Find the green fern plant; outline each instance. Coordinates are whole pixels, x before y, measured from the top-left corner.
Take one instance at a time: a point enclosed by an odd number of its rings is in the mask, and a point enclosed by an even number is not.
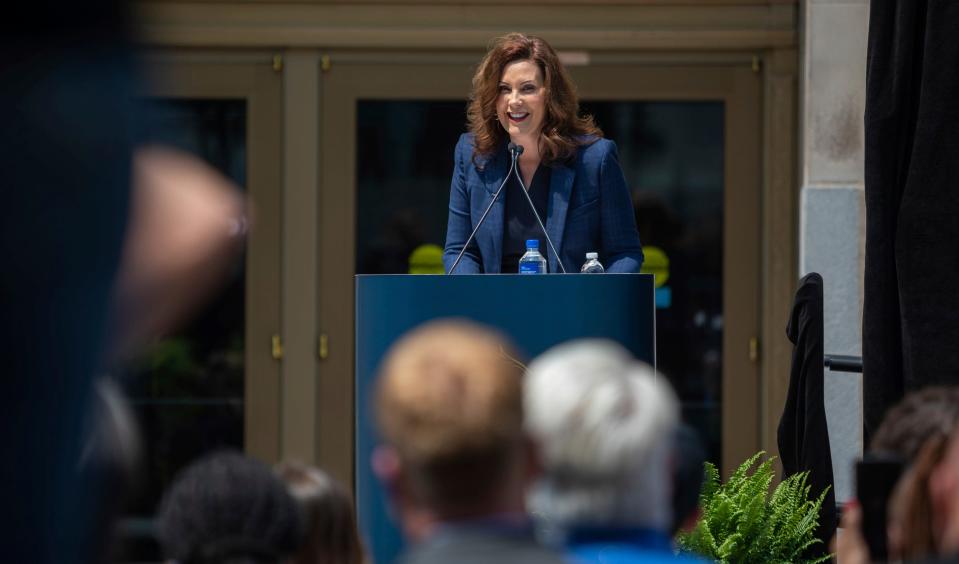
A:
[[[831,560],[829,555],[816,559],[804,559],[807,549],[822,541],[814,536],[818,525],[820,508],[826,495],[826,490],[815,500],[809,500],[810,487],[807,483],[808,473],[798,473],[782,481],[770,496],[769,488],[774,476],[773,457],[759,462],[766,452],[759,452],[739,466],[726,483],[722,485],[717,468],[708,461],[705,465],[706,478],[700,498],[702,517],[693,531],[681,534],[676,540],[682,550],[696,553],[724,564],[777,563],[794,563],[815,564]]]

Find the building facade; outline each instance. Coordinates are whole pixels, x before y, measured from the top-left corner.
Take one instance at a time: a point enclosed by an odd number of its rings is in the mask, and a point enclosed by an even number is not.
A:
[[[776,429],[788,386],[791,347],[784,332],[798,276],[815,269],[826,278],[826,353],[858,353],[862,258],[862,119],[867,5],[865,1],[795,0],[528,0],[524,3],[447,0],[358,0],[190,2],[155,1],[136,3],[145,60],[144,98],[156,107],[158,137],[176,141],[214,161],[244,187],[253,203],[254,219],[243,268],[226,309],[242,308],[242,329],[233,343],[235,382],[225,405],[233,414],[208,426],[233,425],[230,440],[266,461],[293,458],[321,465],[349,484],[355,479],[354,420],[367,401],[353,393],[353,275],[365,272],[402,272],[410,249],[442,244],[454,139],[463,129],[471,76],[490,39],[514,30],[543,36],[560,52],[578,86],[583,105],[617,144],[634,196],[642,236],[666,293],[658,316],[660,368],[672,378],[684,403],[684,415],[707,435],[712,455],[727,471],[759,449],[776,453]],[[837,476],[861,446],[855,418],[859,380],[826,376]],[[170,438],[158,406],[150,433]],[[173,424],[182,429],[216,420],[195,415]],[[849,484],[838,477],[838,499],[845,499]],[[144,406],[157,398],[144,392]]]

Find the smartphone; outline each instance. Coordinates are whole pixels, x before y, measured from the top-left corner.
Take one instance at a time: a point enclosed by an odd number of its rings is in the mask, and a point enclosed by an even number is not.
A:
[[[862,532],[869,549],[871,561],[885,561],[888,557],[887,533],[888,511],[888,503],[892,493],[904,469],[904,461],[897,456],[878,453],[867,453],[856,465],[856,495],[861,506],[863,515]]]

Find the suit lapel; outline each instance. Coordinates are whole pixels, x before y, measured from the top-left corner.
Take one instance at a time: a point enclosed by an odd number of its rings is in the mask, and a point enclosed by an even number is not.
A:
[[[491,209],[484,224],[477,236],[485,239],[492,252],[484,263],[484,270],[488,273],[499,273],[501,268],[502,254],[502,241],[504,228],[505,200],[505,188]],[[488,159],[483,167],[482,174],[488,197],[484,200],[480,215],[503,181],[508,170],[508,160],[504,151],[497,151],[493,157]]]
[[[570,197],[575,177],[575,171],[569,167],[561,164],[552,169],[550,183],[550,193],[547,214],[546,229],[549,236],[556,248],[557,253],[562,253],[563,236]],[[548,249],[549,259],[549,272],[554,273],[560,272],[556,256]]]

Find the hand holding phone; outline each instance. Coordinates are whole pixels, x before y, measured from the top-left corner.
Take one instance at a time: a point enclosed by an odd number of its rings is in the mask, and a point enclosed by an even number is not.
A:
[[[902,459],[893,455],[878,453],[868,453],[856,465],[856,495],[862,509],[862,534],[869,549],[871,561],[885,561],[888,556],[887,531],[888,513],[888,501],[903,471],[904,465]]]

